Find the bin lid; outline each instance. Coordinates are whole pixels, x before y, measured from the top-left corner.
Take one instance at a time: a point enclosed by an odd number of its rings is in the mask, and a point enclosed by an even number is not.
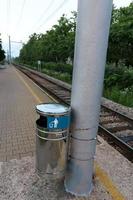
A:
[[[43,116],[50,115],[61,115],[66,114],[70,112],[70,107],[68,107],[58,103],[43,103],[36,106],[36,108],[37,113],[41,114],[39,115],[45,115]]]

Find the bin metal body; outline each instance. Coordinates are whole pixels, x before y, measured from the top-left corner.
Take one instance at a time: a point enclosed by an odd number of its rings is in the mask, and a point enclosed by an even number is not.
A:
[[[60,177],[64,176],[64,174],[66,167],[67,156],[68,144],[68,135],[69,131],[70,115],[70,108],[60,104],[56,104],[51,103],[47,104],[40,104],[36,106],[36,110],[40,117],[36,122],[36,168],[38,175],[53,175],[53,177]]]

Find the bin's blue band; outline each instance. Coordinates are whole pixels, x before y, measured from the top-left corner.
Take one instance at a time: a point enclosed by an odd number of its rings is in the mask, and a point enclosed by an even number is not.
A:
[[[66,116],[54,117],[50,117],[50,115],[47,119],[47,128],[52,129],[65,129],[69,127],[70,123],[70,116]]]

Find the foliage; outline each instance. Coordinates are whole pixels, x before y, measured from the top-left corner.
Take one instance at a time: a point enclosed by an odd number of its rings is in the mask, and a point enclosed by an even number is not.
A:
[[[50,62],[48,63],[44,63],[42,64],[42,68],[49,70],[50,70],[61,73],[67,73],[71,75],[72,75],[72,65],[68,64],[60,63],[54,63]]]
[[[132,70],[133,62],[133,2],[127,7],[117,9],[113,7],[112,17],[110,30],[108,51],[107,54],[107,61],[108,65],[105,70],[104,91],[104,95],[109,98],[125,105],[133,106],[131,102],[133,98],[133,68]],[[73,62],[74,49],[74,45],[76,25],[76,19],[77,15],[74,11],[72,18],[68,18],[64,15],[60,18],[57,24],[53,26],[50,30],[45,33],[39,34],[34,33],[30,36],[29,40],[23,47],[20,52],[19,61],[37,70],[37,61],[40,60],[42,61],[42,71],[47,74],[59,79],[66,81],[69,83],[71,82],[72,72],[72,66],[63,63],[67,63],[68,57]]]
[[[52,71],[54,70],[43,69],[42,72],[57,79],[61,80],[70,84],[71,83],[71,79],[72,79],[71,75],[67,73],[63,73]]]
[[[116,65],[116,67],[121,60],[127,66],[132,65],[133,67],[133,55],[132,57],[133,49],[133,3],[132,3],[127,7],[125,7],[118,9],[113,8],[111,26],[110,30],[109,43],[107,59],[109,63],[115,63]]]
[[[118,87],[119,89],[119,90],[132,87],[133,83],[133,70],[132,68],[128,68],[125,66],[118,66],[117,68],[114,66],[106,66],[105,73],[105,78],[104,82],[106,90],[107,88]]]
[[[114,101],[124,105],[126,106],[133,107],[133,69],[131,66],[130,68],[125,66],[126,65],[118,65],[117,69],[115,66],[111,65],[107,65],[105,69],[105,73],[104,88],[104,95],[105,97],[110,99]]]
[[[39,60],[47,62],[66,62],[69,56],[73,61],[74,48],[74,44],[75,32],[76,25],[75,18],[76,20],[76,15],[74,12],[72,17],[68,20],[64,14],[60,19],[59,18],[58,24],[54,25],[51,30],[47,31],[45,34],[41,34],[37,35],[35,32],[32,36],[31,34],[29,41],[23,47],[20,52],[20,57],[19,55],[20,61],[27,63]]]
[[[5,52],[2,48],[2,42],[0,38],[0,61],[4,60],[5,58]]]
[[[109,88],[104,90],[104,95],[105,97],[110,99],[121,104],[129,107],[133,107],[133,86],[130,88],[126,88],[122,90],[121,90],[117,87],[112,87],[110,90]]]
[[[132,68],[128,68],[125,66],[118,66],[116,69],[116,67],[111,65],[107,65],[105,71],[104,90],[104,96],[114,101],[130,107],[133,107],[133,100],[132,102],[133,96],[133,70]],[[70,65],[59,63],[42,63],[41,70],[44,73],[48,75],[71,84],[72,80],[72,66]],[[32,65],[25,65],[28,67],[33,69],[37,69],[37,65],[36,63],[32,63]]]
[[[19,59],[24,62],[28,64],[32,61],[36,61],[39,60],[47,62],[66,62],[69,57],[73,62],[74,48],[75,35],[76,25],[76,19],[77,15],[74,11],[71,18],[68,18],[64,15],[60,18],[57,24],[55,25],[48,31],[44,34],[37,34],[35,33],[31,35],[28,42],[23,47],[20,52]],[[133,49],[133,2],[128,7],[124,7],[119,9],[113,8],[111,24],[110,31],[109,40],[109,44],[107,56],[107,63],[115,63],[117,67],[119,62],[123,63],[127,66],[133,65],[133,55],[132,57]]]

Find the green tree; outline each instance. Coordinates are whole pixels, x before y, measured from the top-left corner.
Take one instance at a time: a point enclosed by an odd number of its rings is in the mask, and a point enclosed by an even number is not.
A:
[[[4,60],[5,58],[5,52],[2,48],[2,42],[0,38],[0,61]]]
[[[127,65],[127,66],[132,65],[133,65],[133,55],[132,57],[133,49],[133,3],[131,3],[128,7],[124,7],[119,9],[113,9],[112,17],[112,21],[110,31],[109,41],[108,54],[107,61],[113,63],[111,62],[116,63],[117,66],[120,61],[121,61]]]
[[[23,47],[20,52],[20,57],[19,55],[20,60],[27,63],[35,61],[40,60],[48,62],[66,62],[67,58],[70,57],[73,61],[74,47],[75,30],[76,26],[76,14],[77,13],[73,12],[73,16],[69,19],[68,20],[64,14],[59,20],[58,23],[51,28],[51,30],[47,31],[46,34],[41,34],[37,35],[36,33],[30,36],[29,41]]]

